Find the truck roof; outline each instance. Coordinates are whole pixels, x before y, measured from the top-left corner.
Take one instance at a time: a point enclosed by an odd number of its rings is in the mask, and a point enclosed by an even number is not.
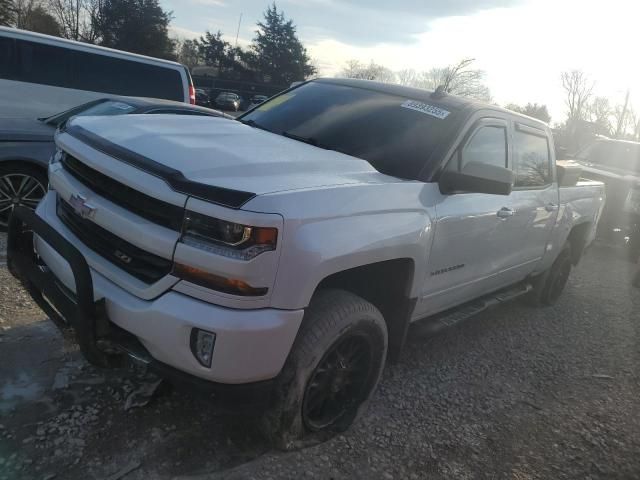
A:
[[[367,89],[393,95],[409,98],[426,102],[436,102],[441,106],[457,110],[468,110],[472,111],[489,109],[501,112],[537,123],[543,126],[547,126],[546,122],[489,103],[474,99],[459,96],[447,93],[441,96],[435,96],[433,91],[424,89],[368,80],[345,78],[320,78],[312,81],[324,83],[332,83],[357,88]]]

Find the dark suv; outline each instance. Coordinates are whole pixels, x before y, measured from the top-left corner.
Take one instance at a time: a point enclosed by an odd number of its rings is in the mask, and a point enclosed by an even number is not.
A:
[[[599,138],[572,157],[583,165],[583,177],[604,182],[606,186],[607,201],[600,224],[601,232],[609,236],[617,234],[623,237],[629,245],[632,258],[637,259],[640,254],[640,143],[606,138]]]

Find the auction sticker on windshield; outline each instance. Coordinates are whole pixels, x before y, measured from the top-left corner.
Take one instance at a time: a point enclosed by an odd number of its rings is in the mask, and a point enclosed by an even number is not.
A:
[[[263,112],[267,111],[278,105],[282,104],[295,96],[295,94],[291,93],[286,93],[288,94],[283,94],[275,98],[264,103],[256,109]]]
[[[444,119],[451,113],[448,111],[438,107],[413,100],[407,100],[401,104],[401,107],[407,108],[416,111],[435,117],[440,119]]]

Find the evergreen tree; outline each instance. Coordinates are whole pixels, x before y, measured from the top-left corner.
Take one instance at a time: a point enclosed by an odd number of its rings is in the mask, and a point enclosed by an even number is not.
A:
[[[14,16],[13,1],[11,0],[0,0],[0,26],[12,26],[15,20]]]
[[[222,38],[222,33],[219,29],[214,35],[210,31],[206,31],[204,36],[201,36],[199,41],[197,43],[198,52],[205,65],[219,68],[220,73],[229,63],[229,51],[231,48],[230,44]]]
[[[168,27],[172,17],[171,12],[164,11],[157,0],[104,0],[94,20],[99,44],[113,48],[160,58],[175,59],[175,45],[168,35]]]
[[[311,64],[305,48],[297,37],[296,30],[292,20],[286,20],[283,12],[278,10],[274,2],[264,13],[264,21],[257,24],[258,28],[251,47],[253,54],[250,58],[254,68],[269,78],[272,83],[283,85],[287,85],[294,81],[303,80],[316,73],[315,67]]]
[[[54,17],[47,12],[43,7],[38,5],[30,11],[25,21],[25,25],[22,27],[28,30],[54,36],[61,36],[61,31],[60,26]]]
[[[177,55],[177,60],[184,65],[191,69],[201,63],[201,59],[199,51],[199,44],[197,40],[185,39],[186,40],[179,41],[177,47],[176,51]]]

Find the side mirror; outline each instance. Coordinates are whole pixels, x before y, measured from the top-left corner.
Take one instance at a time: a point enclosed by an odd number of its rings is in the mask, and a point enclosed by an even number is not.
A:
[[[510,195],[515,176],[511,170],[503,167],[471,161],[466,164],[461,172],[453,171],[445,171],[441,176],[439,184],[442,193],[446,194],[455,193],[481,193],[499,195]]]

